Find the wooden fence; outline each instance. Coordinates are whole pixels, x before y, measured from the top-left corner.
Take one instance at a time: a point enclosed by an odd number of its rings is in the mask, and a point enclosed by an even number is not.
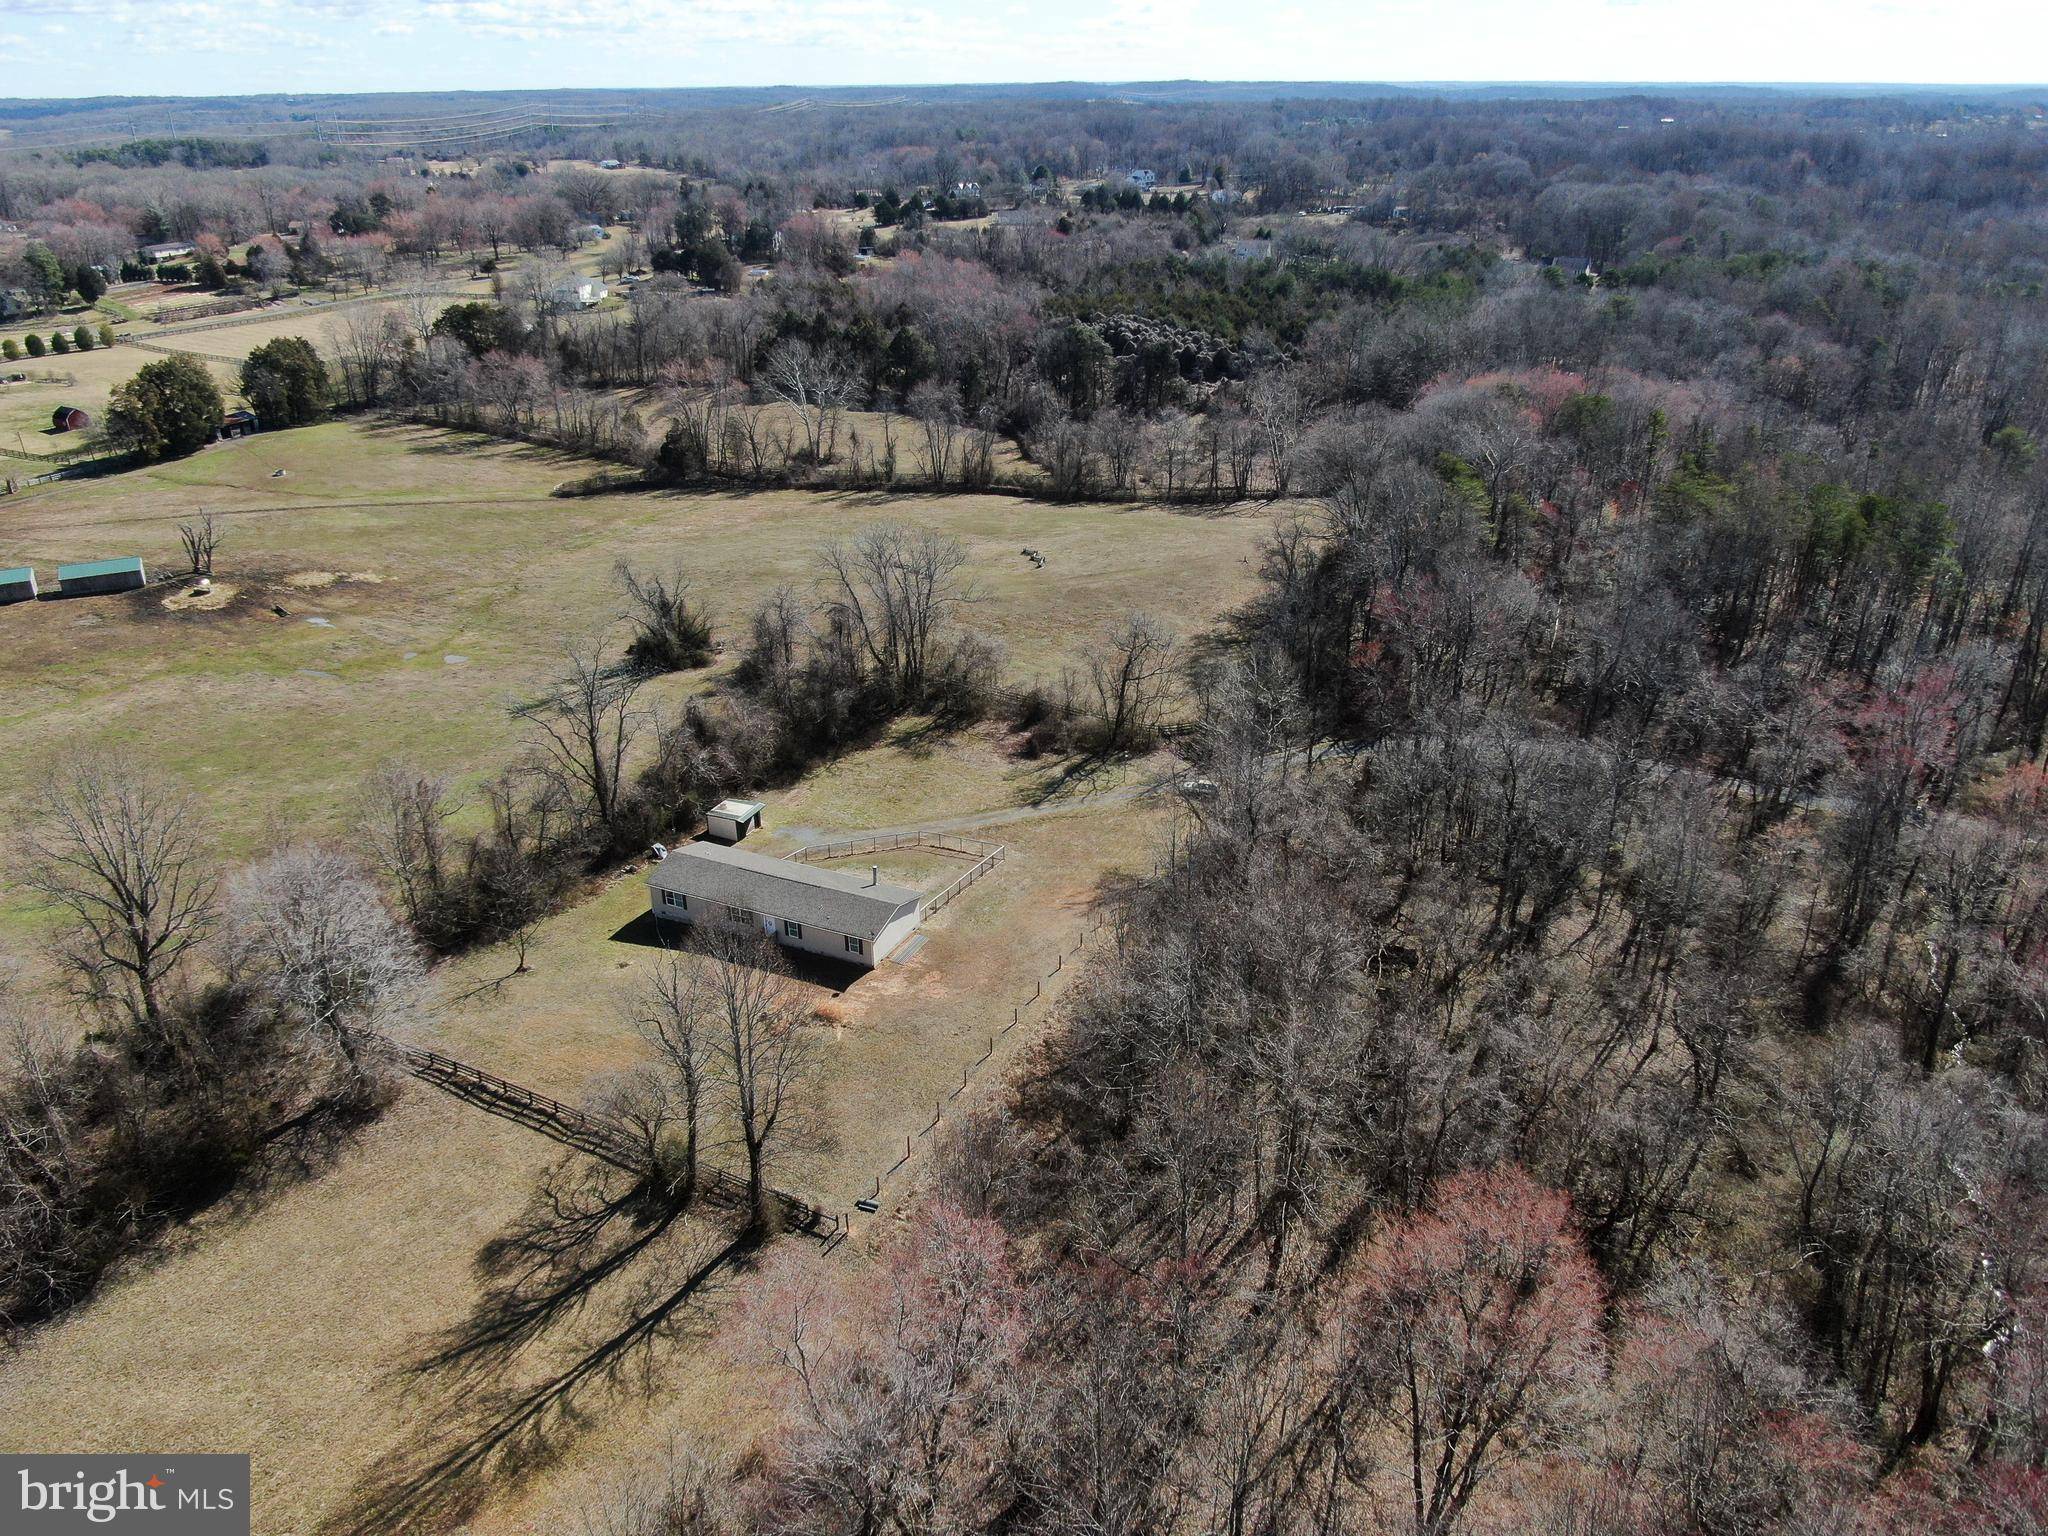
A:
[[[1003,845],[987,840],[948,831],[913,830],[908,832],[874,834],[809,846],[798,850],[788,856],[792,862],[811,862],[911,847],[927,847],[978,858],[1003,852]]]
[[[927,917],[943,908],[958,895],[996,867],[1007,851],[1002,845],[995,845],[992,850],[981,858],[966,872],[937,895],[924,903],[921,909],[921,917]]]
[[[915,830],[908,832],[869,835],[806,847],[789,855],[790,861],[806,863],[899,850],[908,847],[928,848],[974,858],[973,866],[936,895],[920,903],[920,920],[937,912],[998,865],[1008,853],[1005,844],[948,831]]]
[[[392,1054],[414,1077],[638,1177],[649,1172],[638,1149],[610,1123],[554,1098],[435,1051],[406,1045],[372,1034],[368,1039]],[[845,1234],[844,1220],[787,1191],[770,1188],[766,1193],[780,1213],[784,1229],[804,1232],[834,1246]],[[695,1189],[696,1197],[722,1208],[744,1210],[751,1203],[746,1181],[720,1168],[699,1166]]]

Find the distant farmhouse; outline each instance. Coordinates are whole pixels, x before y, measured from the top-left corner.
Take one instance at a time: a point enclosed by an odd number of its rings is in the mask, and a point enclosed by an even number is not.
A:
[[[146,572],[142,560],[133,556],[61,565],[57,571],[60,593],[66,597],[102,594],[136,589],[147,585]]]
[[[34,571],[31,567],[0,569],[0,606],[35,600],[39,594]]]
[[[1149,191],[1157,185],[1157,174],[1150,169],[1134,168],[1121,173],[1122,178],[1138,188]]]
[[[590,308],[602,302],[610,294],[607,285],[597,278],[575,277],[554,286],[549,292],[549,300],[559,308]]]
[[[142,253],[150,262],[156,263],[184,258],[193,255],[195,248],[190,242],[167,242],[143,246]]]
[[[755,930],[785,947],[871,968],[894,952],[919,924],[921,899],[917,891],[882,881],[873,867],[866,878],[705,841],[686,845],[655,864],[649,876],[650,908],[656,918],[674,924],[713,924],[730,929]]]

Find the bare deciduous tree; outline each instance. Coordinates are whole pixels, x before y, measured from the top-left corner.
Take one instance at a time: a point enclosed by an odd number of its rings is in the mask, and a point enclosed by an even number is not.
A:
[[[959,578],[967,553],[958,539],[931,530],[878,523],[826,547],[822,554],[830,610],[856,641],[877,672],[902,700],[916,700],[923,692],[933,654],[934,639],[947,619],[975,597],[971,588]]]
[[[708,1461],[695,1450],[671,1438],[660,1455],[603,1484],[582,1503],[578,1513],[577,1536],[722,1536],[739,1528],[730,1506],[733,1481],[730,1472]]]
[[[952,389],[937,380],[927,380],[912,389],[907,402],[910,414],[918,422],[925,444],[927,473],[934,489],[944,489],[952,473],[961,424],[957,397]]]
[[[514,707],[514,716],[535,728],[541,772],[583,801],[597,822],[610,831],[620,810],[624,760],[646,717],[635,703],[644,675],[621,666],[611,653],[608,640],[600,636],[571,650],[564,673],[541,698]]]
[[[836,353],[819,349],[800,339],[791,338],[778,343],[765,360],[756,379],[772,397],[796,409],[803,425],[809,462],[821,464],[827,456],[828,431],[851,393],[853,380]]]
[[[192,574],[209,576],[213,575],[214,561],[222,539],[222,534],[213,515],[208,511],[194,521],[178,524],[178,531],[183,548],[189,562]]]
[[[1100,752],[1115,753],[1145,744],[1157,726],[1159,711],[1172,675],[1175,640],[1171,632],[1158,620],[1143,612],[1132,612],[1106,632],[1088,657],[1088,676],[1096,701],[1096,723]]]
[[[37,827],[26,837],[27,888],[70,914],[79,931],[64,960],[84,997],[98,1005],[116,1002],[159,1043],[181,1053],[188,1043],[173,1039],[163,990],[184,957],[213,931],[217,882],[201,856],[201,841],[187,797],[164,788],[120,761],[77,762],[43,785]]]
[[[1452,1529],[1489,1475],[1505,1462],[1539,1457],[1560,1429],[1574,1394],[1594,1384],[1600,1370],[1602,1288],[1597,1273],[1571,1229],[1568,1202],[1512,1167],[1453,1177],[1438,1189],[1429,1209],[1388,1232],[1366,1256],[1346,1377],[1404,1441],[1414,1528],[1419,1536],[1437,1536]]]
[[[628,616],[637,629],[627,648],[628,657],[651,668],[664,671],[684,670],[708,664],[712,654],[712,627],[708,616],[690,601],[691,581],[679,563],[665,573],[642,574],[622,560],[616,567],[616,577],[628,603]]]
[[[447,779],[394,760],[378,767],[363,788],[355,825],[377,866],[394,882],[406,917],[416,930],[422,929],[431,903],[443,890],[448,873],[447,822],[460,807],[450,799]]]
[[[810,1094],[817,1068],[807,1007],[779,952],[751,932],[725,931],[706,936],[707,950],[685,961],[699,972],[691,986],[702,990],[714,1033],[712,1075],[725,1116],[746,1160],[751,1226],[757,1231],[769,1231],[772,1221],[770,1167],[777,1159],[806,1145],[813,1136]]]
[[[401,1033],[418,1002],[425,971],[413,942],[386,908],[368,873],[354,859],[329,849],[306,847],[285,849],[236,874],[227,890],[231,961],[262,988],[315,1052],[340,1056],[351,1084],[362,1085],[371,1077],[373,1056],[365,1052],[365,1035]]]
[[[650,1151],[672,1198],[680,1203],[689,1200],[697,1182],[700,1139],[725,995],[712,985],[711,969],[700,957],[668,952],[655,961],[631,1000],[632,1018],[637,1031],[656,1057],[650,1071],[659,1086],[664,1118],[657,1132],[648,1137]],[[637,1117],[643,1134],[653,1130],[645,1113]],[[643,1093],[640,1104],[651,1105],[653,1098]]]

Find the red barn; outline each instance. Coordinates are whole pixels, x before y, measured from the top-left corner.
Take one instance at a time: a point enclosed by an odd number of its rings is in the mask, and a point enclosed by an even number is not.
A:
[[[91,424],[91,419],[88,413],[82,409],[70,406],[59,406],[52,413],[53,428],[59,432],[87,429]]]

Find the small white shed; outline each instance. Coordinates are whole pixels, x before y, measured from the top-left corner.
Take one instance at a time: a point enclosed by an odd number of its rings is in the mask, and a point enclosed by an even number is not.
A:
[[[708,810],[706,817],[706,833],[711,838],[724,844],[735,844],[742,840],[748,831],[761,829],[764,806],[760,803],[727,798]]]

